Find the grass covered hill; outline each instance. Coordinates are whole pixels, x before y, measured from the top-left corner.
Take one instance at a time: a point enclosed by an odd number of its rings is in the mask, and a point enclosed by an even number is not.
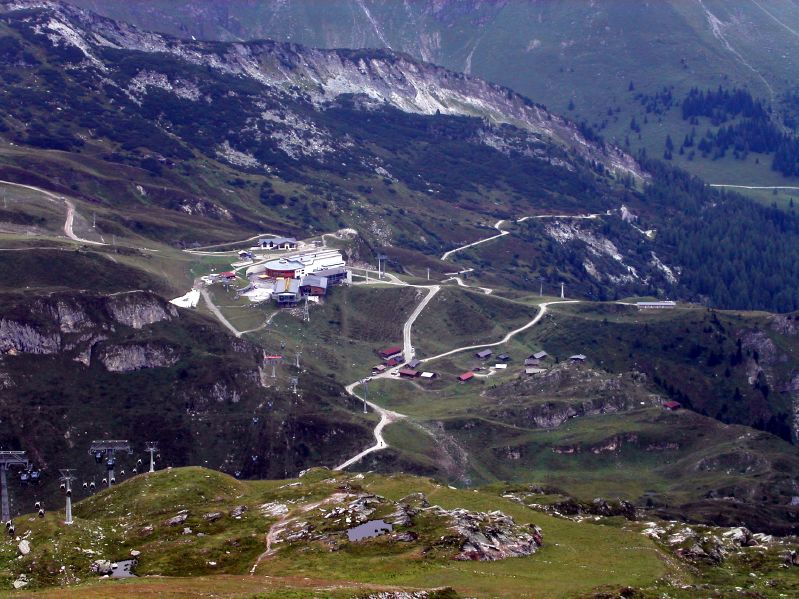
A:
[[[439,374],[435,381],[380,380],[369,384],[370,399],[409,418],[387,428],[388,450],[368,456],[359,468],[424,472],[467,486],[494,481],[544,481],[587,500],[597,496],[619,496],[641,507],[656,507],[674,517],[719,523],[744,522],[755,529],[784,534],[797,531],[796,490],[792,474],[797,466],[794,376],[796,335],[793,316],[711,311],[694,307],[648,312],[620,303],[551,305],[541,322],[495,348],[493,356],[480,361],[471,349],[422,363],[422,368]],[[444,288],[417,324],[415,347],[424,360],[447,349],[441,340],[453,336],[457,341],[447,348],[497,341],[503,337],[492,328],[501,322],[504,332],[520,327],[524,320],[507,320],[502,311],[516,305],[518,315],[526,309],[515,301],[476,292]],[[549,354],[536,374],[525,374],[524,359],[543,349]],[[678,401],[683,409],[673,413],[662,407],[666,401]],[[477,375],[466,384],[455,378],[467,370]],[[502,352],[511,356],[504,369],[497,368]],[[498,320],[487,324],[482,320],[489,309]],[[584,363],[569,358],[578,353],[587,357]]]
[[[754,593],[791,592],[797,587],[790,571],[780,566],[791,543],[767,541],[722,529],[630,520],[607,512],[587,520],[556,514],[545,504],[558,498],[532,486],[499,486],[464,492],[413,476],[349,475],[316,468],[295,480],[241,482],[208,469],[183,468],[142,475],[75,505],[75,525],[64,527],[55,511],[42,519],[18,518],[17,530],[30,546],[30,553],[20,558],[16,540],[0,542],[0,558],[6,582],[23,579],[34,593],[18,592],[18,596],[66,596],[76,592],[88,597],[108,597],[120,594],[181,597],[211,592],[231,597],[386,597],[394,593],[427,591],[426,597],[447,598],[481,596],[525,597],[532,587],[539,597],[592,596],[633,592],[640,597],[655,597],[665,593],[685,598],[695,591],[729,593],[737,586]],[[489,561],[452,559],[468,542],[480,544],[481,529],[468,530],[451,523],[490,517],[502,527],[485,533],[504,536],[493,545],[504,550],[513,537],[535,529],[542,543],[532,554]],[[90,571],[93,564],[126,559],[135,554],[137,579],[101,580]],[[379,517],[394,524],[391,533],[359,541],[348,540],[346,531],[356,523]],[[698,550],[687,551],[698,538],[704,538]]]

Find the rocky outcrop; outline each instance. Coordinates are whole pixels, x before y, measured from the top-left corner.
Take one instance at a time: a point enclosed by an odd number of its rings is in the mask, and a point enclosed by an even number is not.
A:
[[[177,526],[183,524],[187,520],[188,516],[188,510],[183,510],[173,517],[168,519],[163,523],[167,526]]]
[[[540,529],[533,525],[522,526],[516,524],[513,518],[498,511],[486,513],[469,511],[462,509],[448,511],[438,508],[443,516],[449,519],[451,523],[450,527],[462,540],[459,553],[453,558],[457,560],[494,561],[514,557],[521,557],[535,553],[543,543]]]
[[[7,316],[0,319],[0,354],[30,354],[49,355],[61,353],[71,353],[74,360],[86,366],[90,365],[95,347],[118,331],[120,326],[139,330],[159,322],[178,318],[178,310],[159,297],[147,292],[132,292],[109,296],[75,295],[56,295],[36,298],[32,301],[14,307]],[[170,348],[149,345],[136,347],[110,346],[102,349],[101,358],[107,369],[120,372],[125,372],[147,367],[172,365],[176,360],[176,352]],[[218,390],[218,394],[229,395],[227,390]]]
[[[341,491],[315,504],[315,511],[305,508],[300,509],[309,516],[306,520],[294,518],[279,524],[272,529],[273,543],[290,543],[320,541],[336,551],[349,528],[368,522],[377,513],[388,513],[383,519],[388,525],[399,528],[387,537],[393,542],[420,544],[425,552],[433,547],[450,553],[453,560],[492,561],[529,555],[536,552],[543,542],[541,529],[531,524],[527,525],[517,524],[511,517],[501,512],[476,512],[463,509],[448,510],[436,505],[430,506],[425,496],[420,493],[410,495],[396,502],[389,501],[378,495],[360,492]],[[431,527],[435,529],[447,528],[448,534],[431,535],[426,531]],[[418,518],[423,518],[425,526],[417,530],[416,526]]]
[[[176,307],[150,294],[144,293],[133,293],[113,296],[108,299],[107,304],[108,312],[115,321],[135,329],[141,329],[146,326],[162,321],[178,318],[178,311]]]
[[[57,333],[43,330],[26,323],[2,318],[0,322],[0,353],[11,354],[29,353],[34,354],[54,354],[59,352],[61,347],[61,336]]]
[[[130,372],[147,368],[166,367],[174,365],[181,358],[177,349],[166,344],[147,343],[146,344],[112,345],[104,346],[97,357],[109,372]]]
[[[112,564],[110,560],[100,559],[101,560],[96,560],[92,563],[91,568],[92,572],[102,575],[107,575],[112,573],[113,569]]]
[[[45,7],[45,14],[33,18],[32,29],[54,45],[79,52],[85,70],[92,69],[107,84],[114,84],[136,104],[141,104],[150,92],[168,93],[187,102],[213,101],[194,78],[146,68],[128,76],[124,81],[114,81],[108,76],[116,70],[107,58],[105,47],[170,56],[191,66],[248,81],[256,89],[260,87],[263,97],[242,119],[252,134],[271,137],[289,158],[332,155],[353,145],[352,141],[331,134],[313,112],[333,106],[341,99],[356,97],[365,111],[386,106],[410,113],[456,115],[482,118],[491,128],[484,137],[492,140],[502,133],[503,126],[512,125],[526,135],[523,145],[534,147],[544,140],[568,149],[584,159],[603,164],[608,170],[638,177],[646,176],[633,158],[609,144],[598,144],[586,138],[577,126],[507,88],[386,50],[319,50],[291,44],[266,41],[222,45],[190,40],[178,40],[132,27],[68,5],[42,0],[18,0],[7,4],[7,10]],[[230,140],[218,140],[233,161],[266,171],[266,167]],[[300,109],[290,110],[291,102],[303,104]]]
[[[670,547],[680,557],[691,563],[701,563],[717,565],[723,562],[730,553],[736,552],[743,547],[765,546],[773,543],[773,539],[770,535],[757,534],[753,535],[748,529],[741,527],[727,529],[710,527],[701,525],[688,525],[675,522],[649,522],[643,530],[643,534]]]
[[[582,367],[577,368],[567,362],[554,366],[541,375],[516,380],[489,390],[487,394],[498,401],[490,408],[496,418],[516,423],[521,421],[542,428],[557,428],[572,418],[619,412],[640,406],[642,401],[646,404],[659,405],[661,401],[659,396],[651,393],[647,387],[648,378],[641,372],[632,372],[614,375]]]

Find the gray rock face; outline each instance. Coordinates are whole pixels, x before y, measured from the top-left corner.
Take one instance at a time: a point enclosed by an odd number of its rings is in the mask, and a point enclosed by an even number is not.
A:
[[[175,526],[183,524],[187,520],[188,516],[188,512],[184,510],[173,517],[165,521],[164,524],[168,526]]]
[[[166,320],[170,320],[178,317],[177,309],[156,296],[145,292],[134,292],[105,297],[83,296],[69,296],[38,298],[25,307],[26,313],[0,318],[0,354],[33,354],[50,355],[62,352],[74,352],[76,361],[89,367],[94,346],[108,337],[119,325],[139,329]],[[134,350],[139,356],[127,356],[132,363],[140,362],[144,368],[148,360],[160,361],[154,354],[154,348],[147,350]],[[113,364],[118,350],[110,349],[108,360]],[[162,356],[160,362],[170,361]]]
[[[374,106],[389,106],[406,112],[430,115],[441,114],[482,117],[489,124],[480,142],[507,150],[534,152],[544,139],[567,147],[586,159],[604,164],[609,170],[642,176],[641,169],[631,157],[609,144],[604,147],[587,140],[575,125],[504,87],[385,50],[373,51],[321,50],[286,43],[264,42],[235,43],[224,47],[197,41],[177,40],[102,18],[72,6],[37,0],[15,0],[10,7],[22,9],[45,5],[49,12],[35,24],[36,32],[47,36],[53,45],[77,49],[84,54],[85,68],[104,74],[113,70],[104,62],[100,44],[128,50],[167,54],[191,64],[250,81],[262,85],[265,98],[301,100],[320,110],[344,96],[356,95],[365,109]],[[249,115],[249,127],[271,136],[289,157],[298,158],[304,155],[331,155],[353,142],[335,138],[314,115],[280,108],[257,111]],[[153,88],[193,103],[205,100],[195,82],[155,70],[142,70],[129,80],[123,91],[140,103]],[[231,140],[219,140],[218,156],[231,163],[255,168],[262,166],[254,156],[235,148]],[[511,139],[500,134],[505,123],[519,127],[520,139]]]
[[[163,344],[147,343],[149,344],[111,345],[104,347],[100,353],[99,359],[109,372],[129,372],[149,368],[173,366],[179,359],[179,352],[173,347]]]
[[[174,306],[160,301],[152,295],[141,293],[134,293],[109,297],[107,308],[112,318],[119,323],[137,329],[159,322],[172,319],[178,317],[178,311]]]
[[[0,319],[0,353],[54,354],[60,351],[61,345],[61,339],[59,334],[38,329],[26,323],[5,319]]]
[[[534,554],[543,543],[540,529],[532,525],[526,526],[517,525],[513,518],[498,511],[488,513],[472,512],[461,509],[444,512],[451,520],[451,529],[463,539],[460,551],[453,559],[460,560],[491,561]]]

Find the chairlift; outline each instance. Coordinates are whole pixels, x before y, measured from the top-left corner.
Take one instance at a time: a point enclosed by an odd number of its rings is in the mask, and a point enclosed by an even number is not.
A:
[[[105,478],[102,479],[102,484],[105,485],[107,484],[107,479]]]
[[[24,484],[26,484],[30,482],[30,473],[26,471],[22,471],[20,474],[20,482]]]
[[[90,489],[94,490],[96,486],[95,482],[93,480],[89,485]]]
[[[114,478],[113,477],[110,481],[110,482],[112,485],[116,483],[116,479]]]
[[[120,473],[120,475],[124,476],[125,474],[125,470],[121,470]]]
[[[60,489],[61,491],[65,491],[66,490],[66,486],[65,483],[61,483],[60,485]]]
[[[66,495],[67,497],[71,497],[72,495],[72,491],[71,489],[67,489],[66,491]]]
[[[9,534],[9,535],[13,537],[15,534],[15,528],[12,524],[12,526],[10,526],[8,530]]]
[[[138,473],[137,467],[136,469],[135,466],[132,470],[132,474],[134,474],[134,475]]]
[[[34,508],[38,510],[39,509],[41,509],[41,502],[36,500]]]
[[[88,487],[88,483],[84,481],[82,486],[83,486],[84,489],[87,489]]]
[[[94,456],[96,461],[98,464],[102,463],[103,459],[103,452],[101,451],[97,451]]]
[[[12,525],[12,520],[8,520],[5,524],[6,528],[9,529]]]
[[[140,459],[142,458],[138,459],[137,464],[138,465],[142,465],[143,463],[142,459]]]
[[[111,458],[110,458],[106,461],[106,465],[108,470],[112,470],[115,466],[115,459]]]
[[[45,514],[45,510],[43,509],[39,509],[38,514],[39,518],[44,518]]]
[[[30,481],[33,483],[38,483],[41,477],[41,471],[39,470],[31,470],[29,474],[30,476]]]

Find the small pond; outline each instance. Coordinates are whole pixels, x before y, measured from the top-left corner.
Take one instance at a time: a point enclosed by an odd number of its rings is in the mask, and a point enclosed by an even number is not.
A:
[[[349,541],[358,541],[363,539],[375,537],[392,531],[392,525],[381,519],[379,520],[372,520],[359,525],[348,530],[347,533]]]
[[[137,576],[131,572],[136,563],[137,560],[131,559],[129,560],[122,560],[114,563],[117,567],[113,569],[110,575],[111,578],[128,578]]]

